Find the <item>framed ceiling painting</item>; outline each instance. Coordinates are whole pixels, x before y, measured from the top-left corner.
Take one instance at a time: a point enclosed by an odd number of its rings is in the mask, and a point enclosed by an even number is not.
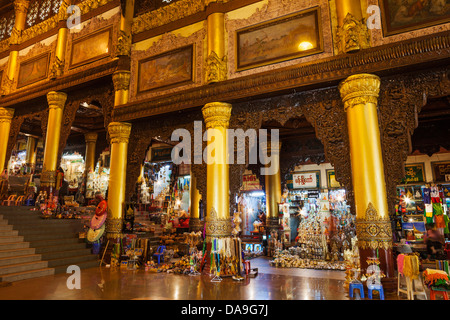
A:
[[[186,84],[194,83],[194,45],[189,45],[154,56],[143,59],[138,62],[137,94],[151,91],[159,89],[166,89]]]
[[[240,71],[284,61],[323,52],[323,40],[320,20],[320,7],[315,7],[309,9],[241,29],[236,32],[236,49],[237,71]]]
[[[100,31],[80,38],[73,41],[70,59],[69,68],[70,69],[96,61],[110,56],[111,52],[112,34],[112,28],[110,27]]]
[[[413,31],[423,28],[445,23],[450,22],[450,1],[446,0],[379,0],[381,10],[383,26],[383,32],[384,36],[388,36],[405,32]]]
[[[50,52],[45,53],[24,61],[20,63],[18,76],[17,83],[17,89],[45,79],[48,77],[49,64],[50,60]]]

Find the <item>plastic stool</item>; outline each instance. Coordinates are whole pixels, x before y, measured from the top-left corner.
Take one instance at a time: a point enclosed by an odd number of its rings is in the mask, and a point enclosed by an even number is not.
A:
[[[380,300],[384,300],[384,293],[383,286],[380,284],[376,284],[372,285],[368,285],[368,298],[371,299],[372,299],[372,293],[374,290],[379,292],[380,298]]]
[[[363,284],[361,283],[349,283],[349,294],[350,298],[353,298],[354,290],[355,289],[359,289],[360,294],[361,298],[364,298],[364,291]]]
[[[250,261],[249,260],[245,260],[244,262],[244,266],[246,275],[248,275],[250,271],[251,267],[250,265]]]
[[[443,290],[441,290],[431,287],[430,290],[430,300],[436,300],[436,295],[439,294],[443,296],[444,300],[449,300],[448,297],[447,291]]]

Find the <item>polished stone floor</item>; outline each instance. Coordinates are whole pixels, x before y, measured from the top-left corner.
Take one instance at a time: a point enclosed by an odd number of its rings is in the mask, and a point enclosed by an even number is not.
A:
[[[211,282],[211,276],[198,276],[178,275],[163,273],[150,273],[143,270],[114,270],[104,267],[93,268],[81,270],[81,289],[69,289],[66,284],[70,274],[60,274],[15,282],[8,286],[0,288],[0,300],[113,300],[233,300],[349,300],[348,294],[344,287],[344,272],[300,269],[286,269],[270,267],[267,258],[262,257],[251,260],[252,268],[258,268],[258,275],[254,278],[247,277],[243,282],[237,282],[225,277],[222,282]],[[387,296],[386,300],[398,299],[396,295]]]

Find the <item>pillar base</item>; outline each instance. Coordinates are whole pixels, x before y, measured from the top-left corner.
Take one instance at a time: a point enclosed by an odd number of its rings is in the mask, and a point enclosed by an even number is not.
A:
[[[204,225],[204,221],[203,221],[198,218],[190,218],[189,221],[189,229],[192,233],[193,232],[203,231]]]
[[[123,232],[122,234],[123,226],[123,219],[119,218],[112,218],[108,217],[106,221],[106,238],[111,240],[123,238]]]

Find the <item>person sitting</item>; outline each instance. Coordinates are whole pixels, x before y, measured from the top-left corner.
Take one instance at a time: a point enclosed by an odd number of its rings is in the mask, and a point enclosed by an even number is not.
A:
[[[427,224],[426,227],[427,231],[424,237],[424,240],[426,244],[427,248],[427,260],[429,261],[432,257],[436,258],[443,254],[443,250],[444,240],[443,236],[440,234],[436,228],[434,223],[430,223],[432,224]]]

